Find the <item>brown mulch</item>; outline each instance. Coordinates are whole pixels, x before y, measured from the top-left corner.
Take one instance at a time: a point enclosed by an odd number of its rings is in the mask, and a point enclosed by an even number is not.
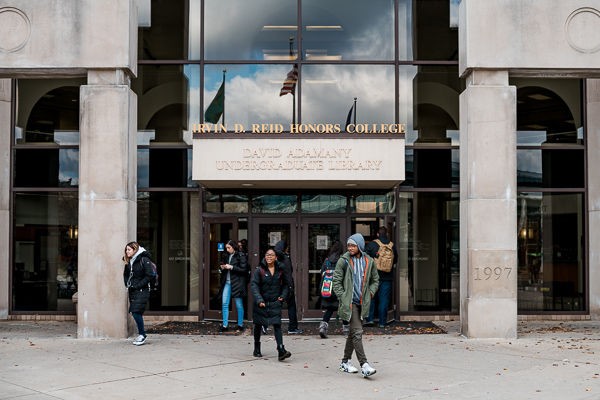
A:
[[[147,328],[147,333],[154,334],[206,335],[226,335],[235,336],[245,334],[251,334],[252,323],[246,322],[244,325],[244,331],[236,331],[237,325],[229,323],[229,331],[221,333],[216,331],[221,325],[221,321],[203,321],[193,322],[169,321]],[[446,331],[432,322],[402,321],[392,321],[383,328],[376,327],[364,327],[364,335],[395,335],[418,334],[446,334]],[[318,335],[320,321],[310,321],[308,322],[300,322],[299,327],[302,331],[302,336]],[[328,335],[343,335],[341,321],[331,320],[329,326]],[[283,325],[284,334],[287,334],[287,321]],[[269,335],[273,332],[272,327],[269,327]]]

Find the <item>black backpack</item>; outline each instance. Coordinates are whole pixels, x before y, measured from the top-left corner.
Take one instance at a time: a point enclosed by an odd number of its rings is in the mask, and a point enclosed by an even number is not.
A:
[[[149,288],[152,290],[157,290],[159,285],[159,276],[157,272],[157,268],[156,264],[149,259],[147,259],[150,263],[152,267],[154,278],[149,283]]]

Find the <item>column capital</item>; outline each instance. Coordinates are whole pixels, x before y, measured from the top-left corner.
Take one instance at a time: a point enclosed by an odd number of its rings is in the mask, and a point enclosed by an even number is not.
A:
[[[508,82],[509,76],[508,70],[484,70],[473,69],[469,73],[465,75],[467,85],[475,85],[498,86],[508,86]]]
[[[131,81],[130,77],[125,70],[121,69],[90,69],[87,76],[88,80],[88,85],[124,85],[130,87]]]

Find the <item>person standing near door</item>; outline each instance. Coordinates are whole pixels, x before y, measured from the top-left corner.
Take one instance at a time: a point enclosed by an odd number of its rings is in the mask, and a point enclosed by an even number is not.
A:
[[[319,334],[321,338],[328,338],[327,334],[330,318],[339,306],[339,302],[333,290],[326,290],[327,286],[332,282],[327,282],[331,276],[331,271],[335,269],[337,262],[344,251],[344,245],[337,239],[332,246],[321,268],[321,299],[322,308],[327,309],[319,326]]]
[[[368,243],[364,251],[376,261],[379,278],[379,287],[376,295],[379,301],[378,312],[378,326],[383,329],[386,325],[389,299],[394,279],[394,266],[396,265],[398,258],[397,250],[393,243],[386,237],[388,232],[386,227],[382,226],[378,229],[377,235],[377,239]],[[375,302],[375,297],[371,303],[369,314],[365,322],[364,326],[374,326]]]
[[[238,317],[237,322],[237,331],[243,331],[243,317],[244,313],[243,298],[247,296],[247,275],[248,267],[245,254],[239,251],[236,242],[229,240],[225,246],[228,254],[225,259],[227,261],[220,265],[221,279],[221,285],[218,296],[222,297],[222,304],[223,324],[218,330],[218,332],[224,332],[228,331],[229,306],[231,298],[235,299]]]
[[[341,372],[357,373],[358,369],[351,364],[352,353],[355,351],[361,367],[362,376],[365,378],[376,373],[376,370],[369,365],[362,343],[362,320],[368,315],[372,298],[376,292],[379,284],[379,277],[373,259],[364,252],[365,242],[362,234],[356,233],[347,240],[347,252],[343,254],[337,262],[333,278],[333,288],[339,300],[338,316],[342,319],[344,331],[348,332],[343,357],[339,368]]]
[[[123,259],[125,263],[123,275],[125,285],[128,291],[129,299],[129,309],[138,328],[138,337],[133,341],[133,345],[139,346],[145,344],[147,337],[144,326],[143,315],[150,297],[150,283],[154,278],[154,271],[150,259],[151,255],[147,250],[136,242],[130,242],[125,247]]]
[[[298,334],[302,333],[302,330],[298,329],[298,321],[296,303],[295,286],[293,276],[293,267],[289,253],[289,246],[285,240],[278,241],[274,248],[279,261],[283,263],[284,267],[284,275],[288,288],[288,295],[285,299],[288,309],[289,324],[288,329],[288,334]]]

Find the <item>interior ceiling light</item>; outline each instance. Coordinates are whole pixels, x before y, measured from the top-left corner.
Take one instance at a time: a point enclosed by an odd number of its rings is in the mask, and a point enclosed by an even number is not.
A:
[[[354,183],[346,183],[345,186],[348,187],[355,187],[359,185],[355,183]]]
[[[538,94],[535,94],[526,96],[536,100],[549,100],[553,98],[544,95]]]
[[[242,183],[241,186],[243,186],[250,187],[255,185],[252,183]]]
[[[327,60],[338,61],[342,60],[342,56],[340,55],[323,55],[319,54],[315,55],[306,53],[306,59],[309,60]]]
[[[283,26],[263,26],[261,30],[264,31],[295,31],[297,30],[297,26],[285,26],[281,25]]]
[[[307,26],[306,29],[308,31],[343,31],[342,27],[338,25],[336,26]]]
[[[537,130],[544,130],[548,127],[535,124],[530,124],[532,125],[527,125],[526,127]]]
[[[274,60],[278,61],[285,60],[295,60],[297,57],[290,58],[289,54],[285,55],[271,54],[267,53],[263,53],[264,60]]]

